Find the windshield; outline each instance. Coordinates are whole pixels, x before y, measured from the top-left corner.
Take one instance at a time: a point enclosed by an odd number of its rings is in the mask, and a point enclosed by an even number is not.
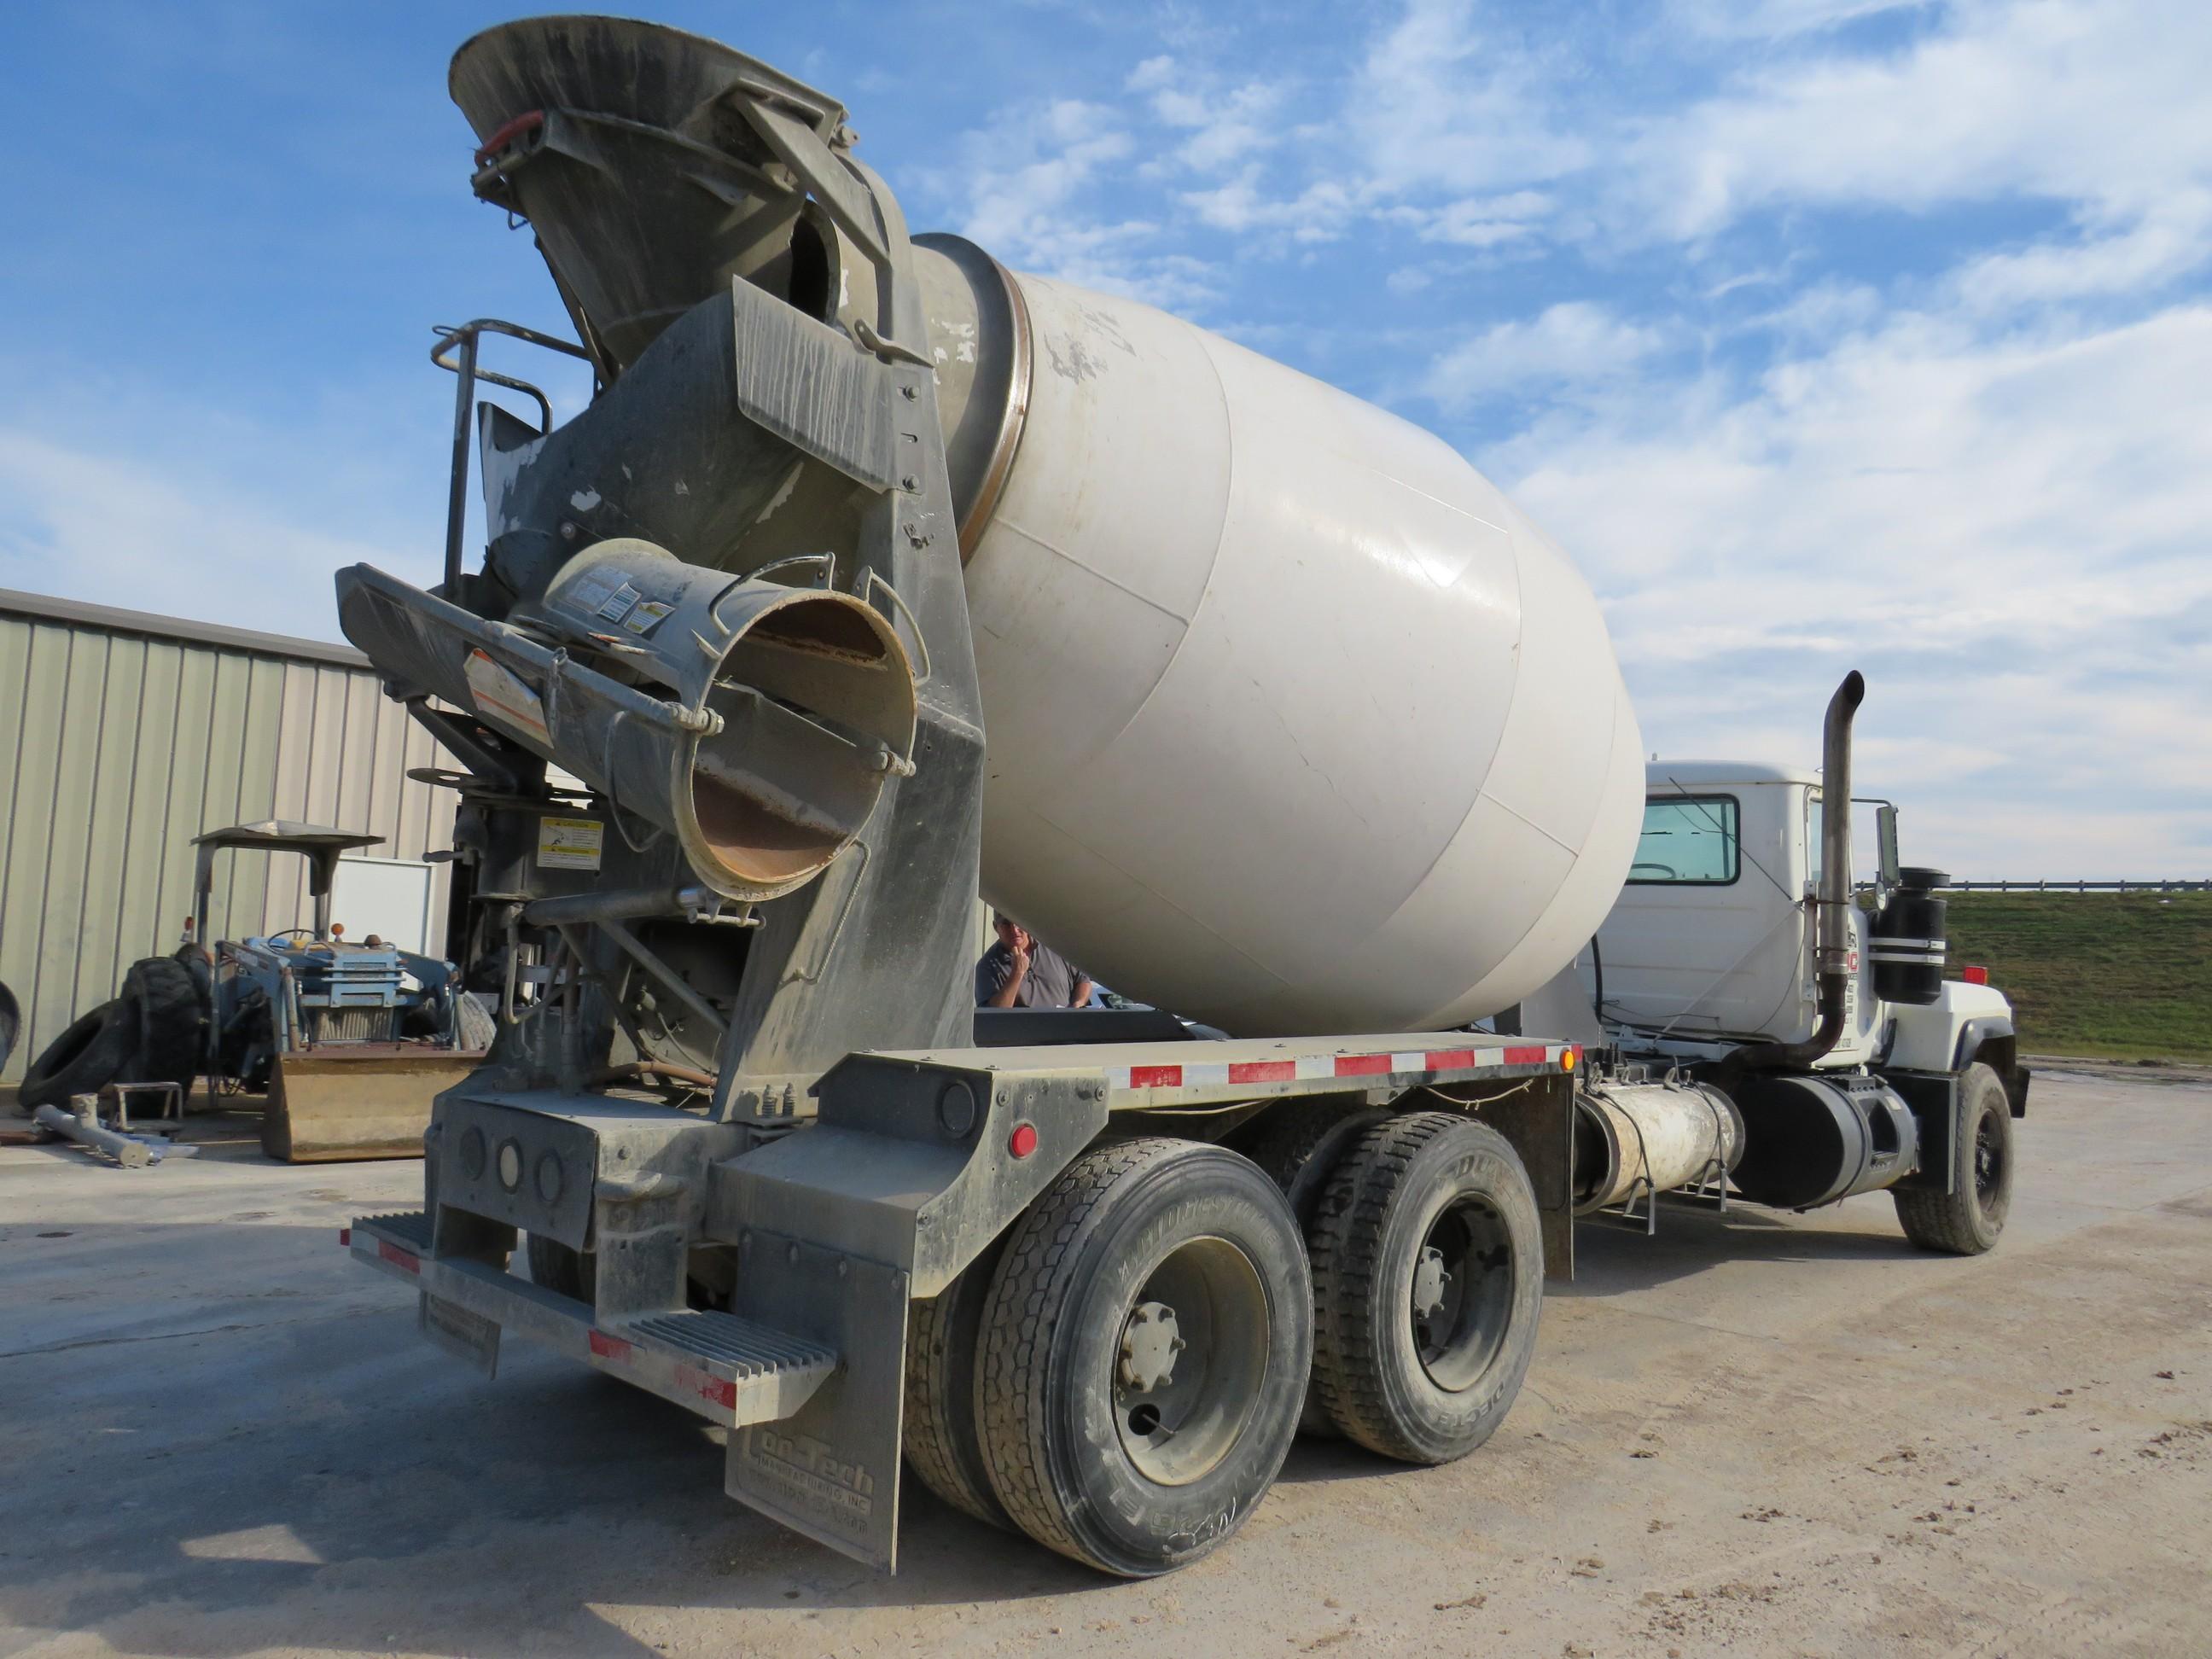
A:
[[[1739,871],[1739,805],[1734,796],[1671,796],[1649,800],[1629,881],[1638,884],[1727,884],[1737,880]]]

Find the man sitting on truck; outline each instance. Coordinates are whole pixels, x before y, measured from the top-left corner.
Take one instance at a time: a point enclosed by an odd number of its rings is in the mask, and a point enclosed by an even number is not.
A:
[[[1090,975],[1045,945],[1002,911],[994,910],[994,923],[998,940],[979,960],[975,972],[975,994],[978,1006],[1002,1008],[1079,1008],[1088,1006],[1095,988]]]

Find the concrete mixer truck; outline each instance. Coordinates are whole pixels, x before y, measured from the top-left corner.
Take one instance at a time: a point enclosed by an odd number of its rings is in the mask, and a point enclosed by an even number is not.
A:
[[[728,1492],[835,1549],[893,1567],[903,1470],[949,1504],[1115,1575],[1166,1572],[1221,1544],[1262,1499],[1301,1425],[1415,1464],[1465,1456],[1498,1426],[1528,1364],[1546,1273],[1571,1270],[1575,1211],[1756,1171],[1773,1127],[1771,1200],[1794,1204],[1908,1179],[1959,1249],[1960,1114],[1989,1104],[1979,1075],[1919,1041],[1886,1081],[1900,1015],[1872,1038],[1844,870],[1848,711],[1832,720],[1820,870],[1781,846],[1813,784],[1778,782],[1772,824],[1748,786],[1687,778],[1701,820],[1648,805],[1638,730],[1592,594],[1557,548],[1444,443],[1389,415],[1151,307],[1009,270],[960,237],[912,234],[833,99],[721,45],[636,21],[559,17],[500,26],[460,47],[449,87],[476,134],[474,191],[532,228],[574,329],[569,340],[488,319],[441,331],[433,358],[459,375],[444,580],[427,591],[364,565],[337,575],[342,627],[460,766],[455,856],[498,981],[498,1034],[484,1065],[439,1098],[427,1136],[422,1209],[355,1221],[351,1252],[416,1291],[422,1334],[490,1373],[508,1334],[538,1341],[688,1407],[726,1431]],[[1755,1020],[1700,979],[1669,985],[1652,915],[1723,887],[1622,885],[1712,858],[1781,884],[1787,916],[1754,915],[1758,962],[1799,951]],[[1146,1008],[1053,1012],[971,1006],[979,890]],[[543,390],[482,360],[496,339],[580,359],[595,395],[564,423]],[[1930,896],[1899,878],[1880,912],[1926,977]],[[1597,939],[1583,1030],[1543,1032]],[[465,545],[471,472],[484,502],[482,556]]]

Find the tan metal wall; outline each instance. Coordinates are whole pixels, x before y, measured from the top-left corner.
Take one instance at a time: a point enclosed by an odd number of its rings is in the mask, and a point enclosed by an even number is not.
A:
[[[454,795],[405,778],[409,768],[454,764],[382,691],[363,658],[343,648],[0,592],[0,978],[15,992],[26,1027],[0,1080],[16,1082],[27,1061],[72,1018],[112,995],[132,961],[175,949],[191,908],[191,837],[205,830],[264,817],[296,818],[386,836],[368,856],[412,860],[450,843]],[[304,924],[310,920],[303,859],[237,851],[217,859],[211,927],[216,937],[235,938]],[[442,915],[448,866],[434,866],[434,907]]]

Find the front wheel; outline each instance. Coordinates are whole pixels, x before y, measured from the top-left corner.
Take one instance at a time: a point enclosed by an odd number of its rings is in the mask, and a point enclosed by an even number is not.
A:
[[[1908,1240],[1920,1249],[1956,1255],[1978,1255],[1993,1249],[2002,1233],[2008,1211],[2013,1180],[2012,1126],[2009,1101],[1995,1070],[1977,1061],[1960,1074],[1960,1109],[1953,1150],[1951,1191],[1948,1194],[1917,1188],[1892,1189],[1899,1220]]]
[[[976,1396],[981,1446],[993,1489],[1010,1518],[1038,1542],[1106,1572],[1133,1577],[1156,1576],[1195,1561],[1237,1531],[1272,1485],[1295,1434],[1311,1356],[1311,1308],[1306,1260],[1297,1228],[1281,1192],[1249,1160],[1217,1146],[1147,1137],[1097,1147],[1077,1160],[1029,1210],[1007,1241],[984,1316]]]

